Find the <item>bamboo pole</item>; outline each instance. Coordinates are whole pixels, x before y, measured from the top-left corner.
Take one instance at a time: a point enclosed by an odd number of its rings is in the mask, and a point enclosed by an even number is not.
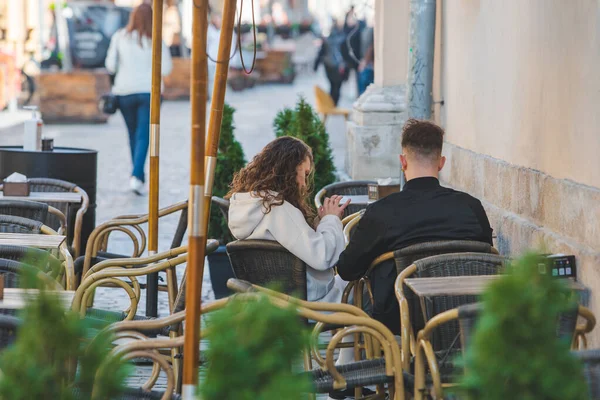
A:
[[[212,98],[207,140],[205,170],[206,168],[205,194],[206,198],[204,215],[205,221],[209,221],[211,201],[220,135],[226,89],[229,61],[231,57],[231,51],[232,39],[235,22],[236,0],[225,0],[223,6],[222,23],[217,61]]]
[[[191,106],[191,160],[189,205],[188,218],[188,253],[187,276],[186,305],[186,322],[184,334],[183,382],[182,393],[184,400],[191,400],[195,398],[198,376],[201,294],[205,252],[207,221],[204,217],[204,193],[205,167],[204,163],[205,149],[207,87],[208,78],[206,49],[207,41],[208,13],[208,0],[195,0],[193,4],[192,27],[192,61],[190,96]]]
[[[152,78],[150,112],[150,153],[149,162],[150,166],[149,177],[149,209],[148,232],[148,252],[149,256],[156,254],[158,247],[158,219],[159,197],[159,167],[160,123],[161,83],[162,49],[162,30],[163,8],[163,0],[153,0],[152,43]],[[148,275],[147,282],[146,316],[157,317],[158,292],[158,273]]]

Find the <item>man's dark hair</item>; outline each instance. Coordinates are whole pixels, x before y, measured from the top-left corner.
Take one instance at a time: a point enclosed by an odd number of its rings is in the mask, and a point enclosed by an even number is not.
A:
[[[402,140],[401,144],[403,148],[416,155],[423,158],[436,159],[441,156],[443,141],[444,130],[439,126],[426,120],[409,119],[403,127]]]

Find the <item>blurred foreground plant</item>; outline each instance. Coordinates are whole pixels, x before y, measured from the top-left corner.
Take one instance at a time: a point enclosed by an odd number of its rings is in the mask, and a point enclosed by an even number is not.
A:
[[[528,254],[513,263],[506,275],[491,284],[483,296],[483,312],[478,322],[471,346],[467,350],[465,360],[465,375],[460,385],[470,399],[502,400],[507,399],[528,399],[564,400],[587,399],[587,389],[580,362],[570,354],[570,342],[558,339],[556,334],[558,314],[574,309],[575,305],[572,294],[563,281],[539,272],[539,264],[548,262],[535,254]]]
[[[45,290],[45,286],[37,274],[27,269],[21,277],[21,284],[26,287],[37,287],[40,291],[38,296],[32,296],[20,314],[21,321],[14,344],[3,351],[0,355],[0,399],[22,400],[37,399],[69,400],[73,399],[108,399],[121,394],[128,368],[120,359],[110,355],[112,335],[104,331],[90,341],[96,332],[87,321],[74,312],[65,309],[56,293]]]
[[[209,317],[206,331],[209,345],[206,351],[208,362],[206,377],[200,387],[203,400],[235,399],[240,400],[294,400],[302,398],[302,394],[311,390],[311,384],[307,376],[293,371],[293,365],[300,361],[301,352],[309,344],[309,335],[293,306],[285,309],[273,305],[266,296],[262,296],[257,300],[246,301],[234,297],[225,308]]]

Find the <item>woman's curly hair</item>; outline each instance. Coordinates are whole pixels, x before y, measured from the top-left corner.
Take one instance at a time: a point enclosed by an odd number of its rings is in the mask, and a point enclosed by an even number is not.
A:
[[[262,198],[266,213],[270,212],[273,206],[280,206],[287,201],[302,212],[307,222],[312,226],[316,216],[315,212],[308,202],[308,196],[312,189],[314,173],[314,167],[312,151],[309,146],[299,139],[289,136],[282,136],[267,144],[261,152],[255,156],[248,165],[235,174],[226,198],[230,198],[235,193],[252,193]],[[306,187],[300,190],[297,181],[297,168],[308,158],[311,163],[311,171],[307,178]]]

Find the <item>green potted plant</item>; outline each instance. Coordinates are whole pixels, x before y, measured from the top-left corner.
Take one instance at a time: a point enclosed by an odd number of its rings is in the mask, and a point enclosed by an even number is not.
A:
[[[559,314],[573,308],[572,292],[564,285],[564,281],[540,273],[539,264],[547,262],[536,255],[530,254],[516,261],[505,276],[491,284],[483,297],[483,311],[477,324],[473,338],[464,360],[465,374],[458,389],[467,398],[475,400],[532,399],[587,399],[588,395],[581,364],[570,352],[570,341],[556,338],[556,322]]]
[[[246,162],[244,156],[243,150],[239,142],[235,139],[233,118],[235,110],[226,103],[224,107],[214,180],[213,195],[222,198],[227,194],[235,173],[245,166]],[[220,245],[218,250],[208,256],[209,270],[213,288],[216,298],[226,297],[230,293],[226,286],[227,280],[233,276],[231,265],[226,250],[226,244],[234,239],[229,230],[226,220],[219,209],[214,204],[211,209],[208,233],[208,237],[217,239]]]
[[[306,101],[303,97],[300,97],[294,109],[285,108],[278,113],[273,124],[275,132],[277,137],[284,136],[292,136],[301,139],[312,149],[315,167],[314,190],[319,190],[323,187],[335,181],[335,168],[333,162],[333,156],[329,141],[329,137],[324,125],[315,111]]]
[[[129,368],[121,359],[110,354],[113,338],[111,333],[104,331],[90,341],[94,332],[91,324],[71,310],[66,310],[57,295],[44,289],[44,284],[36,278],[36,272],[22,276],[23,287],[40,289],[39,295],[31,298],[19,315],[21,322],[18,328],[15,342],[3,351],[0,357],[0,398],[16,400],[47,399],[75,400],[84,398],[95,400],[114,398],[122,394]]]
[[[243,300],[234,296],[225,308],[208,317],[206,332],[208,343],[206,354],[207,363],[204,379],[200,386],[200,392],[204,400],[238,399],[243,400],[302,400],[304,394],[310,391],[311,383],[307,375],[294,370],[293,366],[301,364],[301,352],[308,345],[310,336],[293,306],[282,308],[274,305],[264,294],[255,300]]]

